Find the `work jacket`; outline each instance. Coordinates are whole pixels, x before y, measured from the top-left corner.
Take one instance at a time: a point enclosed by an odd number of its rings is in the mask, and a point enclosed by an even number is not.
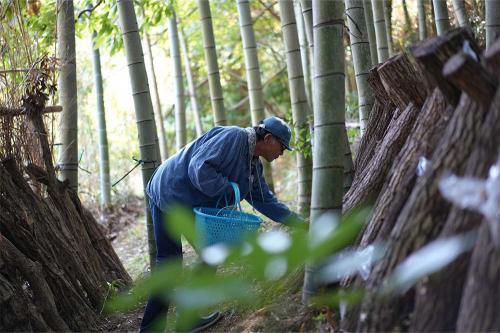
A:
[[[246,200],[256,209],[269,218],[277,222],[285,222],[292,213],[285,204],[279,202],[264,180],[262,164],[258,158],[253,158],[253,148],[249,140],[249,135],[252,135],[253,128],[246,129],[234,126],[226,126],[222,127],[215,127],[196,140],[186,146],[159,166],[147,185],[147,193],[153,203],[164,212],[173,204],[181,204],[189,208],[200,207],[222,207],[226,205],[226,197],[229,204],[234,204],[234,194],[229,182],[234,182],[238,185],[242,199]]]

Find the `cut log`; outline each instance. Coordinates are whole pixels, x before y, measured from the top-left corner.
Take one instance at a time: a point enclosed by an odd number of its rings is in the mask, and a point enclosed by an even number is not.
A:
[[[33,298],[36,303],[38,308],[45,321],[52,330],[57,331],[67,331],[69,328],[60,316],[57,310],[52,292],[44,277],[40,264],[29,259],[14,246],[10,241],[0,234],[0,258],[4,259],[8,265],[19,270],[26,279],[33,291]]]
[[[366,166],[374,155],[392,118],[394,107],[392,104],[388,106],[382,103],[377,99],[375,99],[369,118],[365,133],[362,137],[358,150],[355,157],[354,164],[355,175],[365,169]]]
[[[487,64],[489,68],[497,77],[500,76],[500,38],[498,38],[485,52],[484,57]]]
[[[388,244],[389,248],[388,255],[376,265],[367,283],[368,291],[374,292],[402,260],[434,238],[441,232],[447,217],[450,205],[440,196],[438,188],[438,180],[445,171],[461,173],[465,162],[473,148],[486,114],[486,110],[473,102],[464,93],[431,159],[431,166],[424,176],[419,178],[408,200],[399,215],[391,234]],[[366,320],[358,323],[358,330],[363,331],[371,330],[380,331],[390,331],[399,323],[401,318],[409,315],[394,309],[411,309],[408,303],[413,303],[411,292],[406,297],[396,298],[386,302],[372,294],[366,297],[361,306],[361,312],[368,314]]]
[[[384,240],[388,238],[402,207],[410,194],[416,179],[416,167],[420,156],[430,156],[447,123],[452,112],[451,108],[447,108],[441,92],[436,88],[432,95],[428,97],[422,108],[412,131],[394,162],[388,174],[387,179],[373,208],[371,217],[364,231],[360,235],[357,241],[357,245],[363,248],[376,240]],[[342,328],[347,331],[355,331],[359,320],[359,307],[353,307],[347,314],[341,324]],[[363,287],[364,280],[359,276],[354,279],[347,279],[343,282],[343,286]]]
[[[423,331],[427,332],[444,331],[455,331],[459,308],[470,259],[470,252],[456,259],[453,264],[419,284],[416,294],[415,309],[410,331]],[[487,178],[490,166],[495,163],[500,151],[500,101],[500,90],[487,115],[479,134],[478,142],[475,146],[473,151],[468,159],[464,175],[471,177]],[[440,237],[444,238],[476,228],[482,220],[479,214],[464,210],[453,206]],[[498,330],[498,328],[485,329],[481,326],[474,327],[470,325],[467,330],[474,331]]]
[[[500,331],[500,317],[497,312],[500,307],[500,247],[496,246],[493,241],[487,224],[483,223],[480,228],[476,245],[473,251],[469,267],[467,279],[465,284],[457,324],[457,331],[462,332],[496,332]]]
[[[399,54],[385,61],[378,69],[379,76],[388,96],[395,106],[401,110],[404,110],[409,103],[413,103],[419,109],[423,106],[426,96],[424,89],[415,89],[422,86],[422,82],[414,67],[410,62],[408,58],[405,54]]]
[[[473,51],[478,55],[480,54],[479,48],[475,42],[471,32],[466,28],[458,28],[446,34],[430,39],[425,40],[412,48],[412,54],[419,62],[421,66],[425,68],[424,74],[428,81],[440,89],[448,102],[454,107],[458,104],[460,97],[460,90],[455,86],[444,78],[442,74],[442,70],[444,65],[449,59],[463,48],[464,41],[468,41]]]
[[[463,52],[459,52],[447,61],[443,69],[443,76],[451,81],[456,86],[466,93],[477,103],[482,105],[483,107],[488,108],[496,92],[498,84],[498,79],[490,73],[479,63],[474,60],[468,55]]]
[[[368,78],[369,83],[374,92],[375,99],[374,104],[370,113],[365,133],[362,137],[354,162],[354,168],[355,174],[358,173],[365,168],[369,161],[373,157],[380,140],[381,140],[392,117],[395,106],[388,97],[387,93],[380,79],[377,66],[371,69]]]
[[[344,213],[348,213],[352,209],[375,201],[383,184],[391,165],[388,161],[392,161],[398,153],[403,145],[418,115],[419,110],[411,103],[397,118],[394,116],[381,143],[381,149],[378,149],[366,168],[360,171],[355,178],[352,186],[348,193],[344,196],[343,209]]]
[[[436,89],[433,94],[426,101],[421,111],[418,116],[415,126],[395,160],[388,174],[387,180],[383,187],[379,196],[373,208],[373,213],[360,241],[359,246],[364,247],[376,240],[385,240],[390,234],[402,207],[406,201],[412,189],[415,182],[417,165],[420,157],[430,157],[451,115],[452,109],[447,107],[443,97],[440,91]]]
[[[471,254],[464,254],[451,265],[422,283],[417,287],[415,311],[413,318],[419,318],[412,321],[411,325],[412,331],[455,331],[460,301]],[[489,167],[495,160],[500,152],[500,109],[500,94],[498,94],[491,106],[480,132],[478,141],[467,162],[465,175],[474,177],[487,178]],[[455,234],[464,232],[476,227],[482,220],[479,214],[463,210],[453,206],[440,237],[448,237]],[[482,329],[474,329],[478,331]]]
[[[380,145],[384,149],[377,149],[365,167],[356,171],[352,187],[344,196],[343,209],[346,213],[357,206],[369,203],[375,201],[382,186],[388,171],[391,165],[388,161],[392,161],[399,152],[414,124],[420,108],[414,105],[413,100],[421,106],[425,97],[425,91],[413,89],[411,88],[420,83],[419,78],[413,66],[406,56],[400,55],[390,59],[387,63],[382,64],[378,69],[378,75],[386,91],[386,96],[390,97],[393,103],[405,108],[399,108],[393,113],[391,121],[387,128],[386,132]],[[400,97],[394,97],[404,89],[409,90],[413,90],[416,92],[402,94]],[[391,87],[402,87],[393,92]],[[412,105],[411,109],[408,105]]]

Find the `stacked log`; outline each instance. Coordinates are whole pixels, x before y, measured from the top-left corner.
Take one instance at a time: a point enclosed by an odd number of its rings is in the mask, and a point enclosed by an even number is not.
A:
[[[22,165],[12,157],[4,156],[0,163],[0,246],[0,331],[86,331],[97,330],[96,324],[99,314],[112,286],[127,286],[131,280],[97,222],[82,205],[77,196],[66,184],[57,180],[47,139],[47,135],[41,115],[43,108],[34,105],[23,117],[30,120],[35,132],[38,136],[39,146],[43,161],[42,165],[31,164],[27,166]]]
[[[404,117],[400,112],[397,128],[403,133],[392,134],[389,125],[382,138],[366,138],[363,143],[368,146],[375,143],[369,141],[383,142],[368,161],[364,154],[364,170],[357,170],[353,186],[343,199],[345,212],[374,201],[372,213],[363,232],[358,239],[358,246],[364,247],[377,241],[385,241],[388,249],[383,259],[374,266],[367,281],[358,278],[343,282],[347,285],[365,288],[366,294],[360,305],[350,310],[342,323],[343,328],[350,331],[392,331],[399,330],[422,331],[500,331],[500,321],[497,316],[500,275],[500,251],[493,244],[487,226],[480,215],[453,206],[442,197],[438,188],[439,180],[446,171],[459,175],[486,178],[488,170],[500,154],[500,95],[498,84],[500,46],[481,57],[471,33],[465,29],[456,29],[447,34],[422,42],[411,50],[417,64],[414,77],[418,85],[408,88],[401,77],[395,82],[384,81],[385,94],[390,96],[394,108],[393,119],[398,109],[416,108],[414,119]],[[381,298],[379,291],[399,264],[409,255],[432,241],[480,227],[478,243],[472,253],[467,253],[440,272],[423,280],[403,295]],[[417,177],[416,168],[420,157],[426,157],[430,163],[423,175]],[[432,94],[421,94],[430,90],[421,88],[428,84],[433,88]],[[369,122],[367,131],[378,125]],[[394,137],[401,138],[396,145]]]

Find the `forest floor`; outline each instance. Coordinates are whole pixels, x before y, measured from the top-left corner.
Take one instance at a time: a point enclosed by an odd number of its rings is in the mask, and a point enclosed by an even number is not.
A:
[[[302,272],[298,272],[285,280],[279,290],[256,284],[255,292],[260,294],[261,302],[257,305],[223,304],[219,309],[224,315],[216,325],[205,331],[210,332],[336,332],[338,326],[336,316],[329,309],[317,310],[305,309],[301,302]],[[147,276],[149,272],[146,231],[143,202],[137,197],[115,208],[108,216],[107,234],[117,254],[134,281]],[[137,332],[143,315],[144,303],[138,304],[136,308],[125,313],[118,313],[103,315],[99,326],[102,332]],[[197,255],[189,244],[184,244],[183,253],[185,265],[193,264],[197,259]],[[173,324],[169,321],[166,326],[168,331],[173,330]],[[175,317],[169,314],[168,318]]]

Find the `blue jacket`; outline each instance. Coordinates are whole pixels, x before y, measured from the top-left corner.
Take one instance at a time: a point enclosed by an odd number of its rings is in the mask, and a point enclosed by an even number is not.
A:
[[[147,185],[147,193],[150,198],[162,211],[166,211],[171,204],[181,204],[188,207],[216,207],[219,199],[227,194],[230,203],[234,203],[233,191],[229,183],[230,181],[238,184],[242,199],[246,199],[254,208],[269,218],[277,222],[284,222],[292,214],[286,205],[278,201],[266,183],[262,172],[263,168],[259,159],[253,159],[253,154],[250,150],[247,130],[239,127],[230,126],[226,127],[215,127],[196,140],[186,146],[159,166]],[[225,206],[225,200],[221,199],[219,206]]]

